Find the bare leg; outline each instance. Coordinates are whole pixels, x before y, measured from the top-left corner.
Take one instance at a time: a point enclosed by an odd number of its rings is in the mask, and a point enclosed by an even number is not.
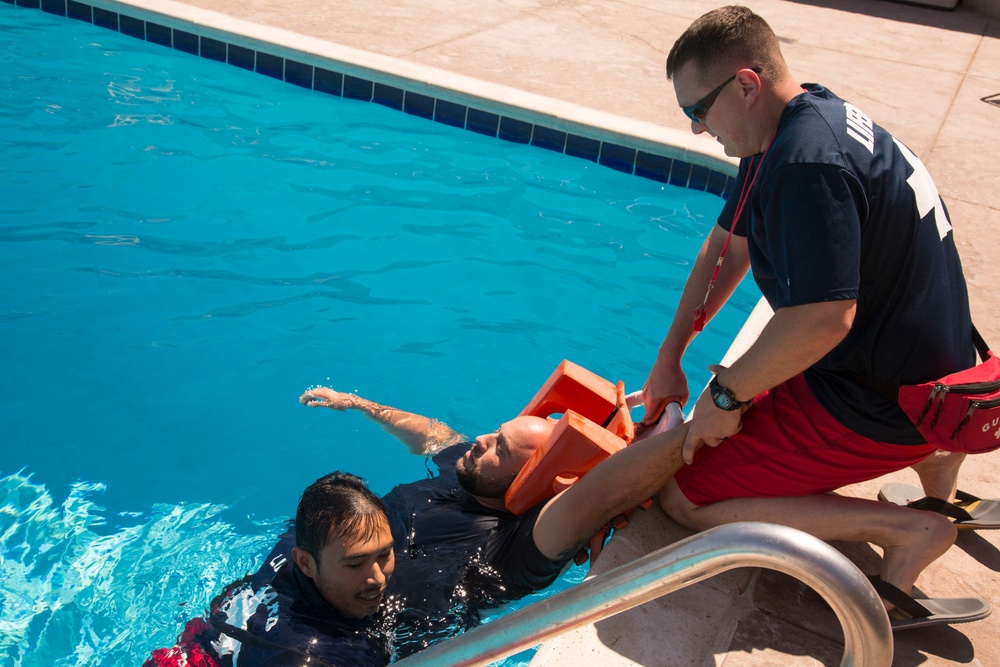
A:
[[[957,530],[947,518],[937,514],[863,499],[827,494],[799,497],[733,499],[699,507],[689,502],[682,494],[674,479],[670,481],[659,494],[660,505],[668,515],[686,527],[700,531],[723,524],[740,521],[763,521],[796,528],[823,540],[871,542],[884,550],[879,576],[909,594],[919,574],[950,547],[956,538]]]
[[[957,479],[960,467],[967,454],[938,450],[923,461],[912,466],[919,476],[925,493],[929,497],[938,498],[953,503],[957,487]]]

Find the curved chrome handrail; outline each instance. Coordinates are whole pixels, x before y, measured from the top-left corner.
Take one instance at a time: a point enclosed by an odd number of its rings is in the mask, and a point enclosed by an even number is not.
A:
[[[745,522],[725,525],[700,533],[585,581],[573,587],[394,663],[401,667],[470,667],[488,664],[577,627],[593,623],[731,569],[746,567],[763,567],[786,573],[806,583],[822,596],[838,616],[844,632],[844,652],[840,666],[882,667],[892,663],[893,645],[889,621],[883,605],[866,577],[842,554],[821,540],[792,528],[757,522]]]

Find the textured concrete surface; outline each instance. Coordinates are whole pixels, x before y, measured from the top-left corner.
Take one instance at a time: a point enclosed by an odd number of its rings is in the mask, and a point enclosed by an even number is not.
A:
[[[410,72],[440,71],[455,89],[469,85],[481,94],[572,109],[582,117],[610,118],[622,128],[662,127],[680,137],[689,130],[662,72],[669,45],[694,18],[723,2],[704,0],[503,0],[475,4],[459,0],[337,0],[184,0],[183,7],[231,16],[238,28],[253,24],[269,28],[291,47],[318,45],[376,65],[390,60]],[[974,319],[987,340],[1000,347],[1000,297],[997,292],[1000,208],[1000,1],[968,0],[953,12],[875,0],[747,0],[776,30],[793,71],[801,81],[818,81],[859,106],[913,149],[926,162],[950,210],[969,283]],[[539,650],[536,665],[791,665],[838,664],[842,650],[836,619],[816,594],[790,578],[764,570],[731,572],[553,642]],[[1000,612],[985,621],[895,635],[895,665],[1000,665]],[[980,595],[1000,604],[1000,531],[962,532],[955,546],[924,573],[917,584],[929,594],[944,596]],[[597,567],[607,568],[687,535],[655,509],[639,514],[609,545]],[[1000,453],[968,459],[960,481],[963,489],[984,497],[1000,497]],[[869,545],[836,545],[866,572],[873,572],[879,553]],[[873,499],[884,479],[844,489],[845,493]],[[161,0],[123,0],[139,6],[160,8]],[[909,470],[891,476],[891,481],[917,481]],[[711,139],[697,138],[712,153]]]

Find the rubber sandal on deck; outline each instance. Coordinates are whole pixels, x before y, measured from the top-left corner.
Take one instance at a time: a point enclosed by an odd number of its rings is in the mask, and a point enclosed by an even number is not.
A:
[[[921,488],[912,485],[897,483],[883,485],[878,495],[878,500],[916,509],[937,512],[953,519],[957,529],[993,529],[1000,528],[1000,500],[985,500],[959,490],[953,504],[936,498],[924,497]]]
[[[913,598],[895,586],[882,580],[877,576],[868,576],[869,580],[880,597],[896,607],[888,612],[891,628],[894,632],[937,625],[965,623],[983,619],[991,615],[992,607],[990,602],[979,597],[963,598]]]

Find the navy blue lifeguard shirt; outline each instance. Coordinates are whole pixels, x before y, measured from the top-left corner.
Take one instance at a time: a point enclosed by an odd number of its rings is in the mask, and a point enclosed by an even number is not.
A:
[[[921,444],[925,441],[894,402],[842,375],[843,371],[856,372],[897,385],[930,381],[975,364],[967,290],[947,211],[927,170],[914,154],[857,108],[816,84],[805,84],[807,92],[794,98],[783,111],[775,137],[763,160],[760,155],[742,159],[739,182],[718,220],[728,232],[744,177],[759,165],[760,171],[735,234],[747,237],[753,277],[772,309],[856,298],[857,310],[852,329],[845,339],[805,373],[808,384],[824,408],[852,431],[879,441],[900,444]]]

